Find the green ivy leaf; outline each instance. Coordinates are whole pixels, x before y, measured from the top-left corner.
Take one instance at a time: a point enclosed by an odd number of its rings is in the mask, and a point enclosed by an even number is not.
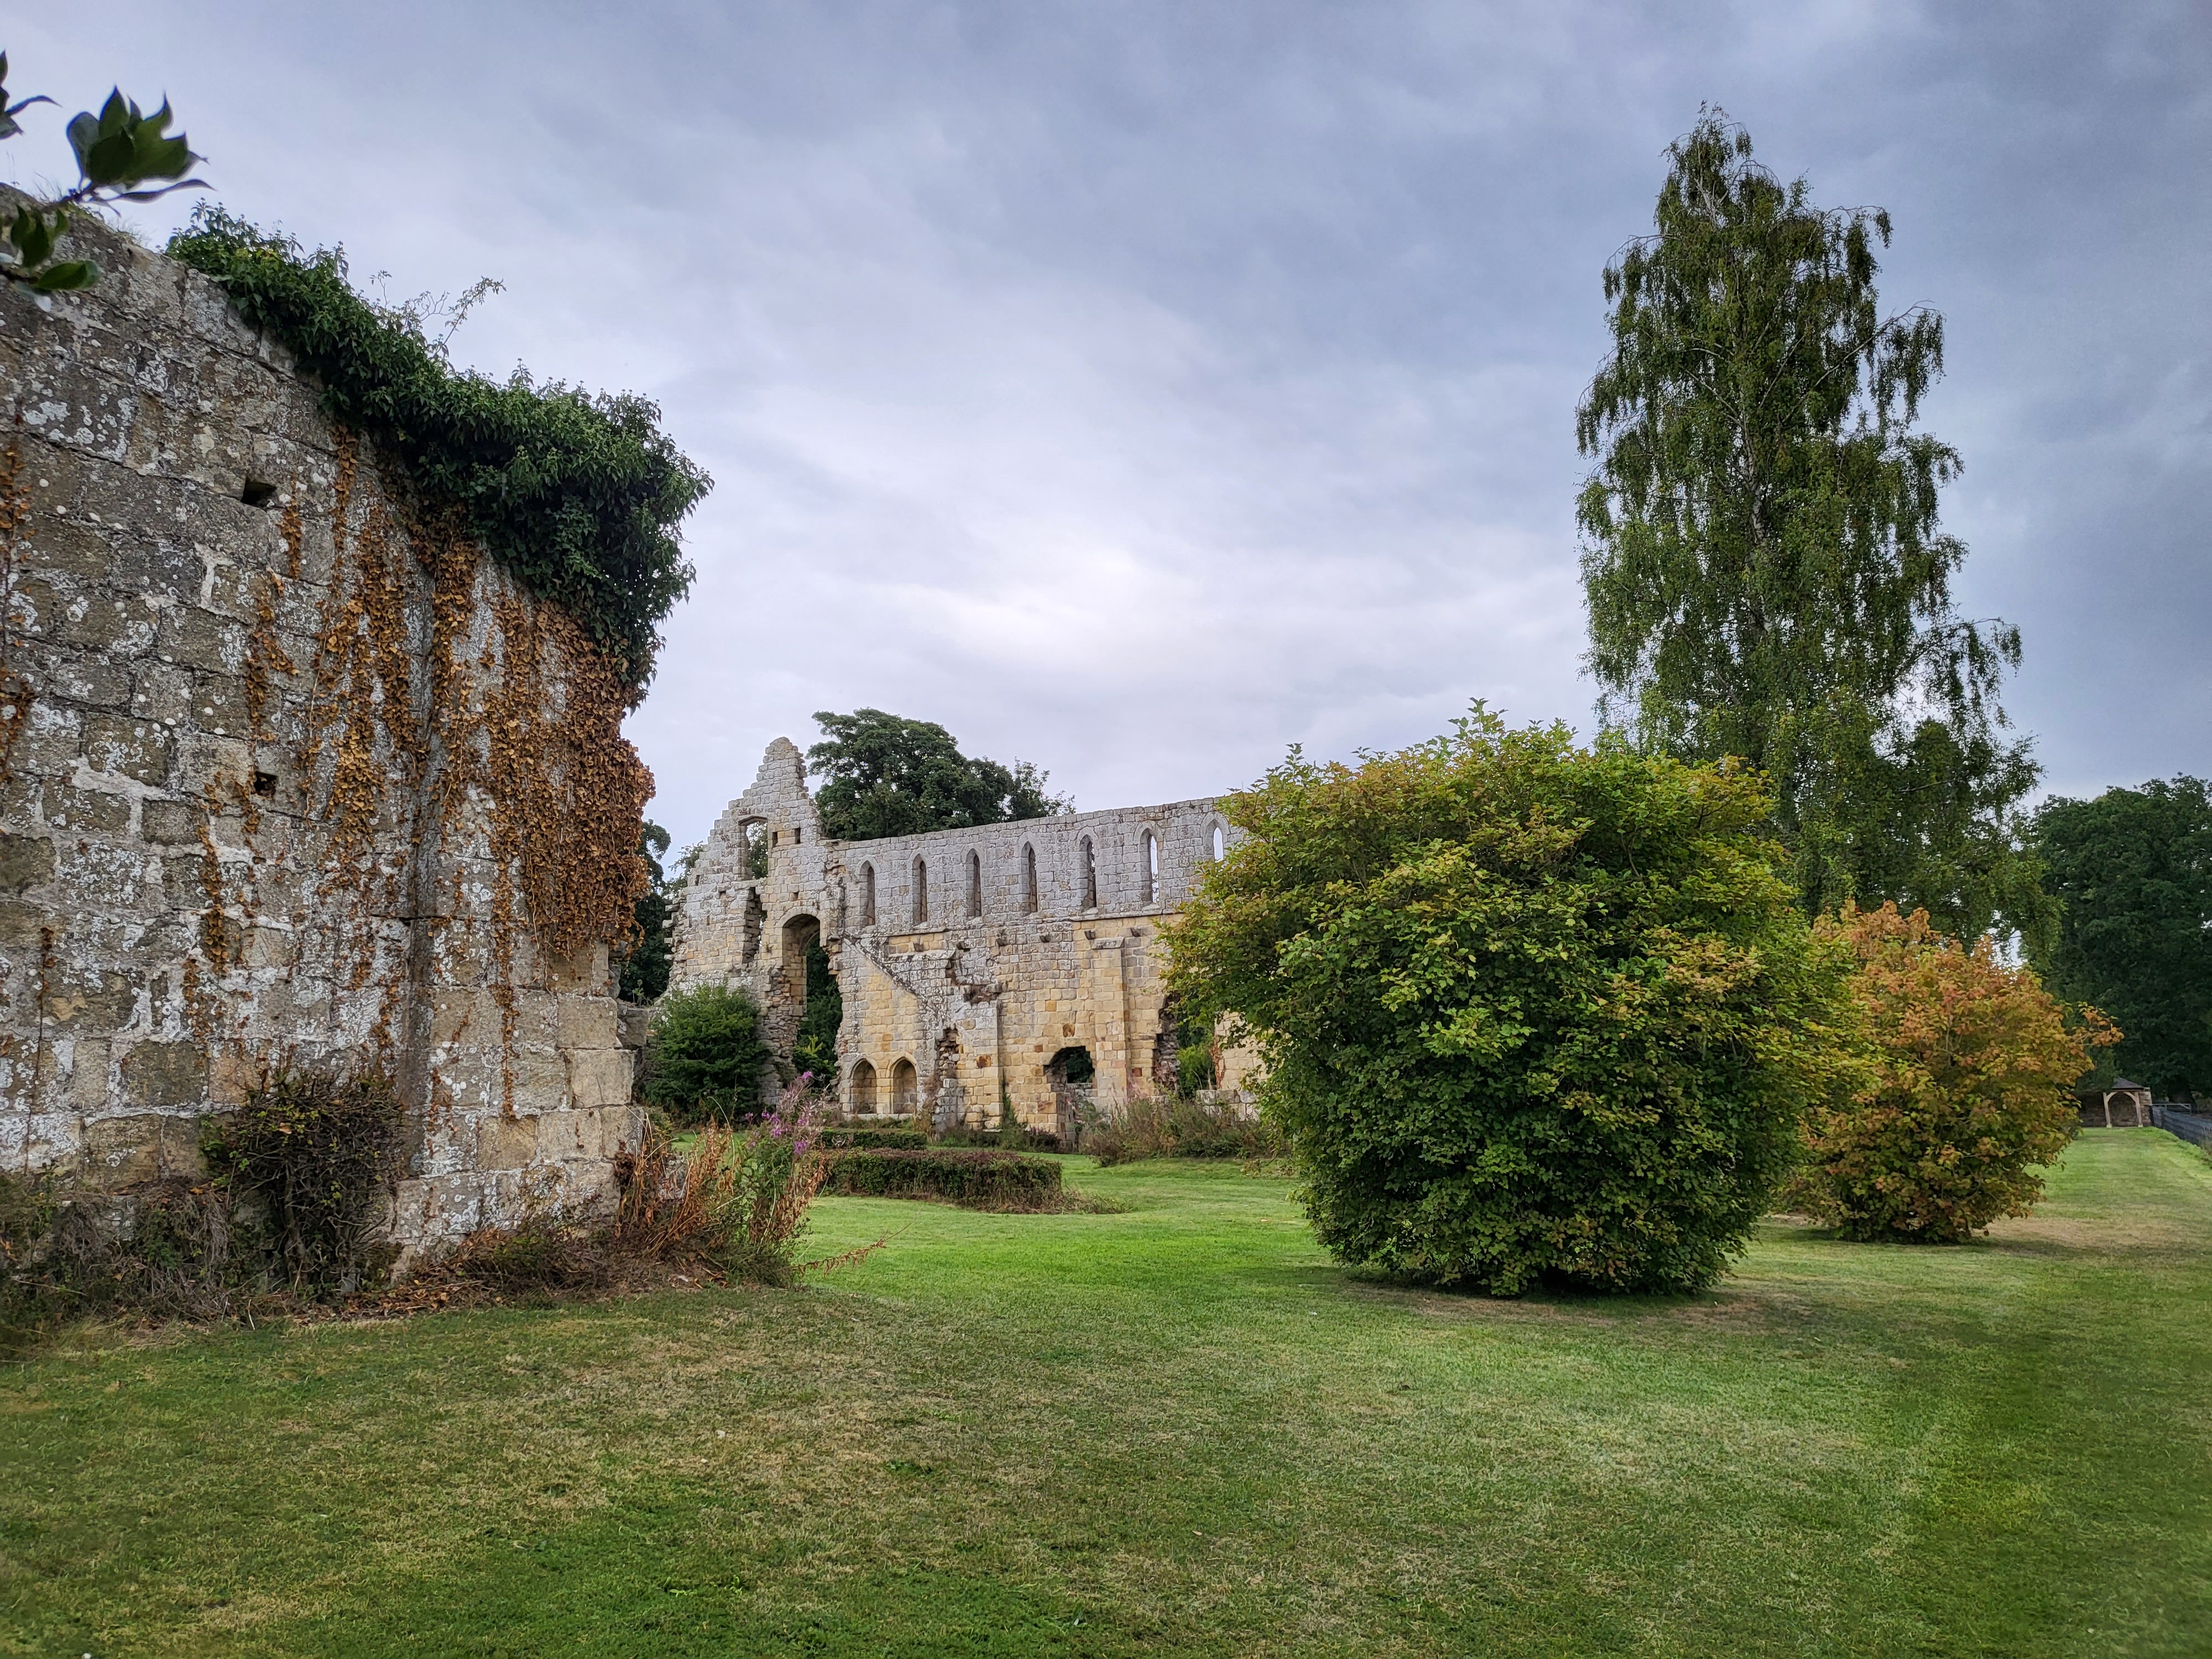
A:
[[[75,260],[59,263],[48,267],[33,279],[32,285],[35,291],[47,294],[88,289],[97,283],[100,275],[100,268],[92,260]]]

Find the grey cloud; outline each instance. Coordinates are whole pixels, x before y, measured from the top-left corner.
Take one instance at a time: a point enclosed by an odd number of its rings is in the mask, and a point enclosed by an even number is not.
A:
[[[382,8],[371,15],[241,5],[189,19],[148,4],[33,18],[8,40],[19,82],[88,103],[112,80],[173,93],[229,205],[394,272],[397,290],[456,289],[487,271],[509,284],[456,342],[471,362],[648,392],[720,484],[690,537],[702,576],[633,732],[660,778],[662,820],[696,837],[778,732],[806,740],[811,710],[872,703],[943,721],[981,752],[1037,760],[1087,805],[1172,798],[1246,782],[1296,740],[1327,755],[1425,736],[1478,695],[1520,715],[1589,723],[1572,522],[1574,401],[1604,349],[1598,270],[1648,220],[1663,145],[1711,98],[1750,125],[1763,158],[1833,203],[1881,202],[1897,219],[1885,294],[1947,312],[1951,369],[1927,416],[1967,458],[1948,517],[1973,549],[1961,597],[2023,624],[2028,657],[2008,701],[2064,790],[2209,767],[2205,655],[2208,332],[2197,297],[2212,237],[2200,176],[2212,115],[2203,14],[2191,6],[1343,6],[1247,3]],[[0,158],[58,167],[58,131],[39,128]]]

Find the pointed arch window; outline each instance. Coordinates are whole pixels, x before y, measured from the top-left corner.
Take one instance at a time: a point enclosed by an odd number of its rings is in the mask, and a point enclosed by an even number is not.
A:
[[[1097,908],[1097,883],[1094,846],[1091,836],[1085,836],[1080,839],[1079,848],[1082,898],[1081,908],[1091,910]]]
[[[966,914],[969,918],[979,918],[982,913],[982,884],[980,853],[971,849],[967,856],[966,886]]]
[[[1148,828],[1143,832],[1140,878],[1142,903],[1149,907],[1155,902],[1158,883],[1159,862],[1158,842],[1155,834]]]
[[[913,867],[913,921],[917,925],[927,921],[929,916],[927,883],[928,878],[926,860],[916,857]]]
[[[861,900],[860,911],[860,924],[863,927],[874,926],[877,922],[876,875],[872,863],[864,863],[860,873]]]
[[[1033,844],[1024,844],[1023,848],[1022,908],[1024,913],[1035,913],[1038,908],[1038,892],[1036,856]]]
[[[1211,842],[1212,860],[1217,862],[1224,859],[1225,837],[1223,827],[1218,822],[1212,830]]]

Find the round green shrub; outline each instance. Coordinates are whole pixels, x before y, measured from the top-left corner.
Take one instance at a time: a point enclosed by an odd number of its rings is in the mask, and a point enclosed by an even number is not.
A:
[[[1512,731],[1480,708],[1449,737],[1352,767],[1291,760],[1226,807],[1248,839],[1208,871],[1172,942],[1175,981],[1189,1003],[1229,1010],[1258,1035],[1266,1063],[1263,1108],[1285,1134],[1318,1237],[1340,1261],[1427,1281],[1515,1295],[1541,1283],[1604,1291],[1682,1291],[1708,1285],[1743,1244],[1791,1162],[1801,1107],[1838,1075],[1839,957],[1815,944],[1764,827],[1771,809],[1755,779],[1638,754],[1613,742],[1583,751],[1563,726]]]
[[[761,1031],[760,1011],[748,993],[723,985],[708,982],[667,994],[656,1009],[644,1092],[647,1100],[680,1125],[754,1115],[763,1110],[760,1085],[770,1054]]]

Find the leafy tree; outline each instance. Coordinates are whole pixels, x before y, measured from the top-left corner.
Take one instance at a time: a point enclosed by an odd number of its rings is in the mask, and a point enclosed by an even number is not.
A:
[[[1839,918],[1822,918],[1815,931],[1849,947],[1858,965],[1849,988],[1869,1060],[1855,1094],[1814,1104],[1807,1116],[1808,1160],[1798,1195],[1851,1237],[1960,1242],[2002,1215],[2025,1215],[2042,1190],[2039,1167],[2052,1164],[2072,1139],[2079,1112],[2069,1086],[2092,1066],[2087,1047],[2106,1045],[2119,1035],[2094,1009],[2083,1009],[2081,1025],[2069,1030],[2061,1008],[2029,969],[2000,961],[1987,935],[1968,947],[1937,932],[1925,910],[1904,916],[1893,903],[1865,913],[1847,903]]]
[[[2113,1017],[2128,1033],[2111,1058],[2121,1071],[2166,1093],[2212,1090],[2212,801],[2203,780],[2184,776],[2135,789],[2112,788],[2092,801],[2053,798],[2037,810],[2032,839],[2063,915],[2056,934],[2036,960],[2055,990],[2068,1000],[2092,1001]]]
[[[684,880],[680,876],[672,882],[661,860],[672,844],[668,830],[648,820],[642,823],[639,853],[647,870],[647,887],[635,903],[635,934],[622,961],[620,994],[623,1000],[640,1003],[653,1001],[666,990],[672,966],[672,925]]]
[[[124,201],[151,201],[178,189],[204,188],[204,181],[185,176],[201,157],[191,152],[185,135],[167,133],[173,116],[167,100],[149,116],[116,88],[97,115],[82,111],[67,124],[66,131],[79,171],[79,184],[51,204],[20,207],[11,215],[0,214],[0,276],[25,283],[40,293],[89,289],[102,274],[91,259],[56,259],[57,243],[68,228],[71,210]],[[6,93],[7,58],[0,52],[0,141],[22,131],[15,118],[33,105],[53,103],[43,94],[10,102]]]
[[[1510,1296],[1545,1280],[1605,1291],[1680,1291],[1707,1285],[1742,1247],[1794,1156],[1801,1103],[1830,1087],[1840,1065],[1829,1009],[1839,993],[1840,959],[1818,952],[1766,830],[1772,803],[1743,772],[1637,753],[1617,738],[1582,751],[1563,726],[1510,731],[1480,707],[1450,735],[1352,767],[1291,758],[1224,809],[1249,837],[1212,866],[1171,939],[1171,983],[1189,1006],[1221,1007],[1256,1034],[1267,1066],[1262,1109],[1286,1135],[1316,1235],[1341,1261]]]
[[[1767,776],[1807,910],[1817,915],[1852,896],[1917,903],[1966,935],[1993,923],[2046,927],[2050,908],[2017,842],[2014,809],[2039,776],[2027,742],[2004,739],[1999,682],[2021,653],[2014,627],[1959,616],[1949,587],[1967,550],[1939,526],[1938,492],[1961,468],[1954,449],[1911,427],[1942,362],[1942,319],[1920,307],[1885,317],[1877,302],[1875,247],[1892,234],[1885,211],[1817,209],[1802,178],[1786,185],[1753,160],[1749,135],[1714,111],[1672,146],[1652,234],[1631,242],[1603,275],[1613,348],[1579,406],[1577,441],[1598,462],[1578,502],[1591,644],[1586,662],[1601,687],[1601,714],[1653,750],[1696,761],[1737,757]]]
[[[644,1089],[646,1098],[679,1123],[753,1115],[761,1110],[760,1088],[769,1056],[756,1003],[744,991],[710,981],[672,992],[662,1000],[653,1019],[653,1037]]]
[[[815,797],[825,835],[842,840],[866,840],[1048,816],[1069,810],[1067,801],[1046,793],[1047,774],[1022,761],[1009,768],[988,759],[964,757],[949,731],[933,723],[906,720],[877,709],[862,708],[848,715],[818,712],[814,718],[826,736],[807,751],[810,770],[828,781]]]

